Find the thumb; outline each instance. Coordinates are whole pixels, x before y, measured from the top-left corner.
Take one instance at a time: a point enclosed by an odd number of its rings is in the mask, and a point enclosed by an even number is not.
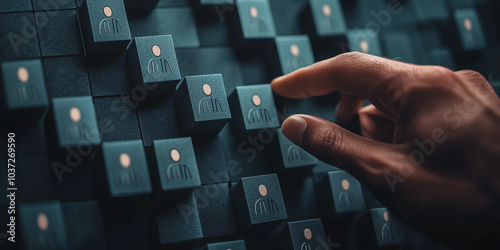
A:
[[[385,183],[384,173],[389,172],[397,171],[397,165],[400,161],[401,149],[396,145],[390,144],[377,141],[357,135],[327,120],[312,116],[306,115],[293,115],[284,121],[282,127],[282,131],[285,136],[294,143],[324,162],[342,169],[348,172],[360,181],[370,186],[382,184]]]

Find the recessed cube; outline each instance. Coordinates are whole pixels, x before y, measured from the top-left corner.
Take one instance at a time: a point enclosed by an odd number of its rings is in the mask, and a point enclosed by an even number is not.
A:
[[[323,228],[322,223],[320,219],[312,219],[308,220],[297,221],[293,222],[289,222],[287,227],[280,232],[274,243],[274,249],[292,249],[296,250],[313,249],[328,249],[328,245]]]
[[[25,109],[36,109],[45,108],[49,105],[46,91],[42,65],[40,59],[36,59],[32,60],[3,62],[2,65],[1,71],[3,79],[3,90],[6,110],[10,111]]]
[[[469,8],[467,9],[456,9],[454,14],[457,27],[460,37],[462,44],[462,46],[465,51],[469,51],[480,50],[485,48],[485,41],[483,31],[476,12],[473,8]]]
[[[60,148],[68,147],[75,147],[81,145],[96,145],[100,144],[101,140],[98,128],[92,97],[87,96],[83,97],[75,97],[53,98],[52,102],[53,106],[53,110],[59,145]]]
[[[132,141],[108,142],[102,143],[102,150],[110,195],[113,197],[133,196],[151,193],[152,191],[146,158],[143,146],[141,140],[136,140]]]
[[[241,27],[240,28],[242,32],[244,39],[258,39],[273,38],[276,34],[272,14],[268,0],[237,0],[236,5],[238,12],[238,16]]]
[[[314,64],[314,59],[312,49],[310,45],[309,39],[307,35],[300,35],[296,36],[282,36],[275,38],[276,52],[272,56],[278,58],[273,58],[272,61],[276,61],[278,59],[280,67],[281,68],[277,70],[279,75],[284,75],[292,72],[300,68],[308,66]]]
[[[353,30],[349,30],[347,34],[348,47],[349,51],[354,51],[366,53],[371,54],[378,56],[382,56],[382,53],[378,36],[375,32],[367,29],[357,29]],[[346,50],[348,48],[342,48]]]
[[[283,135],[282,131],[279,128],[276,133],[277,138],[275,138],[273,142],[275,144],[267,150],[266,154],[270,159],[273,163],[273,165],[280,166],[286,169],[300,167],[304,167],[316,165],[318,162],[317,158],[316,158],[298,146],[296,145]]]
[[[233,241],[230,241],[214,243],[207,244],[207,246],[206,250],[224,250],[228,249],[233,250],[246,250],[245,244],[244,240],[237,240]]]
[[[316,32],[318,36],[330,36],[341,35],[346,32],[346,26],[342,8],[340,4],[339,0],[309,0],[310,4]]]
[[[148,90],[152,90],[155,92],[163,92],[173,90],[181,79],[181,77],[173,42],[171,35],[162,35],[158,36],[138,37],[133,39],[132,43],[127,50],[127,63],[129,72],[135,84],[142,85]]]
[[[225,125],[231,117],[230,111],[223,81],[221,74],[213,74],[209,75],[189,76],[184,78],[177,88],[175,97],[180,119],[181,128],[184,135],[189,135],[205,133],[217,134]]]
[[[19,207],[19,215],[25,249],[69,249],[67,239],[65,225],[60,203],[57,201],[48,201],[46,202],[22,204]]]
[[[280,126],[275,105],[271,88],[269,84],[260,84],[262,85],[242,86],[238,86],[229,97],[229,101],[233,118],[231,120],[231,125],[238,137],[261,129],[276,128]]]
[[[68,241],[72,248],[70,249],[105,249],[106,245],[104,227],[99,205],[96,201],[82,201],[78,202],[63,203],[61,206],[64,216],[65,224],[67,227],[67,233]]]
[[[87,53],[121,51],[125,50],[131,39],[131,34],[123,0],[85,0],[78,12],[78,17],[85,47]]]
[[[186,189],[198,187],[201,185],[197,164],[191,138],[187,137],[188,138],[180,138],[160,140],[155,140],[153,143],[156,160],[157,164],[158,174],[159,179],[161,188],[164,191]]]
[[[264,175],[242,178],[231,190],[231,195],[236,209],[239,225],[244,230],[256,225],[267,223],[278,222],[287,218],[287,214],[278,178],[276,174],[267,174],[269,175]]]
[[[365,204],[361,184],[354,178],[345,171],[337,170],[339,171],[329,171],[326,175],[318,184],[316,189],[319,199],[323,201],[322,207],[328,218],[339,218],[348,213],[359,211],[365,208]]]
[[[370,212],[373,225],[373,228],[378,246],[385,246],[399,244],[404,242],[404,233],[402,228],[399,223],[392,218],[390,212],[385,208],[377,208],[375,209],[371,209]]]
[[[189,197],[176,200],[175,202],[171,201],[166,202],[158,206],[155,214],[157,226],[159,234],[159,239],[161,244],[166,244],[183,243],[188,244],[192,241],[203,237],[202,230],[197,207],[197,203],[194,195],[192,192]],[[192,249],[185,246],[181,247],[172,247],[172,249]]]

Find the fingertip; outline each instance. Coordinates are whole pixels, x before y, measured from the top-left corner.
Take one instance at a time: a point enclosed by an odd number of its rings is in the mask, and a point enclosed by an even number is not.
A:
[[[304,134],[307,127],[307,121],[299,115],[292,115],[285,120],[282,125],[282,132],[285,136],[286,137],[295,144],[301,146],[303,141]]]
[[[282,92],[280,87],[281,85],[282,79],[286,76],[284,75],[279,77],[278,77],[272,80],[270,84],[271,86],[272,91],[280,95],[282,95]]]

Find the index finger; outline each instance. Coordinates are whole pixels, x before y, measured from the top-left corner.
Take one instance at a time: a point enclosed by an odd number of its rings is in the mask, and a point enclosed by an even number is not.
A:
[[[417,66],[371,55],[362,53],[353,52],[351,53],[346,53],[295,71],[287,75],[275,79],[271,82],[271,86],[274,92],[285,97],[296,99],[300,99],[315,96],[321,96],[335,91],[339,91],[344,95],[349,95],[358,98],[371,100],[375,105],[380,104],[386,109],[394,114],[394,106],[399,99],[404,98],[403,84],[412,71]]]

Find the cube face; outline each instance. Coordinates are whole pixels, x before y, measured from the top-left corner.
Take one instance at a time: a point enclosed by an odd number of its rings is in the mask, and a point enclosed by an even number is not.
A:
[[[163,191],[185,189],[199,187],[201,184],[195,155],[191,139],[192,138],[181,138],[161,140],[156,140],[153,142],[159,175],[161,186]]]
[[[454,14],[457,27],[460,37],[462,44],[463,49],[467,51],[480,50],[485,48],[485,41],[483,32],[482,27],[478,18],[477,14],[475,10],[471,8],[467,9],[456,9]]]
[[[85,45],[87,51],[92,52],[103,51],[101,52],[112,51],[120,51],[125,49],[131,39],[131,35],[128,21],[123,1],[117,0],[86,0],[80,9],[78,14]]]
[[[228,249],[235,250],[246,250],[245,244],[244,240],[235,240],[237,241],[232,241],[213,243],[207,244],[207,250],[224,250]]]
[[[135,140],[133,141],[107,142],[103,143],[102,148],[105,167],[106,171],[109,190],[112,197],[132,196],[151,193],[152,190],[151,185],[146,158],[141,140]]]
[[[275,105],[271,88],[269,84],[261,84],[263,85],[243,86],[238,86],[229,98],[231,103],[231,111],[233,118],[231,122],[234,127],[238,130],[239,134],[244,134],[261,129],[272,128],[276,128],[280,126]]]
[[[378,36],[377,34],[370,30],[357,29],[355,30],[349,30],[347,33],[347,39],[350,51],[354,51],[366,53],[371,54],[378,56],[382,56],[382,53]]]
[[[390,212],[385,208],[379,208],[375,209],[371,209],[370,212],[374,228],[376,239],[379,246],[385,246],[398,244],[404,242],[404,237],[402,229],[398,222],[394,221],[391,217]]]
[[[364,209],[365,205],[363,193],[361,188],[361,184],[349,174],[343,171],[333,171],[328,173],[328,176],[332,195],[331,199],[333,199],[336,213],[341,213],[357,211]]]
[[[193,192],[189,197],[178,201],[179,202],[169,202],[159,208],[155,215],[161,244],[169,244],[190,241],[197,239],[204,237],[203,236],[199,215],[197,211],[197,204]]]
[[[292,222],[288,222],[288,226],[291,242],[292,240],[293,249],[299,250],[308,249],[326,249],[325,244],[327,243],[325,235],[322,224],[320,219],[310,219],[312,220],[307,220]]]
[[[42,66],[40,59],[30,60],[5,62],[2,63],[2,72],[6,106],[10,110],[41,108],[47,107],[49,105],[45,85]]]
[[[182,127],[184,134],[218,133],[231,117],[231,114],[227,98],[223,81],[221,74],[212,74],[210,75],[188,76],[180,83],[176,92],[176,97],[177,105],[180,111]]]
[[[56,201],[25,204],[20,205],[19,210],[19,215],[21,220],[22,232],[24,240],[24,247],[27,249],[68,249],[65,225],[60,203]]]
[[[101,143],[94,106],[91,97],[66,97],[64,98],[53,98],[53,110],[59,143],[59,147],[75,147],[79,145],[97,145]]]
[[[105,249],[106,245],[103,222],[99,206],[96,201],[82,201],[78,202],[63,203],[61,206],[68,232],[68,243],[76,248],[83,246],[93,249]]]
[[[276,174],[265,175],[242,178],[232,190],[233,199],[244,209],[237,211],[239,216],[249,217],[244,220],[251,224],[247,225],[239,225],[248,227],[249,226],[258,224],[283,220],[287,218],[287,214],[278,178]]]
[[[283,74],[287,74],[292,72],[300,68],[308,66],[314,63],[314,59],[308,36],[306,35],[301,35],[297,36],[285,36],[277,37],[275,41],[281,68]]]
[[[277,132],[279,147],[282,161],[284,169],[288,168],[303,167],[316,165],[319,162],[316,158],[296,145],[283,135],[280,129]]]
[[[310,0],[311,9],[317,34],[320,36],[332,36],[344,34],[346,31],[346,26],[342,8],[338,0]]]
[[[241,28],[243,32],[243,37],[246,39],[252,39],[273,38],[276,34],[274,23],[270,6],[267,0],[237,0],[236,4],[241,25]]]
[[[419,21],[423,21],[423,22],[427,21],[438,20],[447,20],[449,17],[447,6],[445,0],[422,0],[415,3],[415,9],[416,15]]]
[[[175,87],[181,79],[181,77],[173,42],[171,35],[161,35],[159,36],[135,37],[127,51],[127,61],[129,68],[129,70],[136,84],[142,85],[146,85],[154,83],[158,83],[162,85],[169,85],[167,86],[159,86],[174,90]]]

